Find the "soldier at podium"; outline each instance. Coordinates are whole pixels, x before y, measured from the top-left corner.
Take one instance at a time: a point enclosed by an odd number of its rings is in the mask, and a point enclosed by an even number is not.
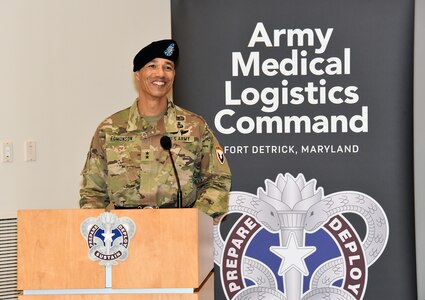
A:
[[[153,42],[139,51],[133,60],[133,70],[138,89],[138,97],[131,106],[108,117],[98,126],[92,139],[85,165],[82,171],[82,183],[80,191],[80,208],[105,208],[112,205],[116,208],[155,208],[176,207],[178,189],[182,198],[182,206],[197,208],[216,219],[228,210],[228,194],[231,183],[231,173],[222,149],[212,131],[202,117],[176,105],[169,96],[174,80],[179,51],[176,41],[169,39]],[[161,142],[167,136],[168,151]],[[173,160],[178,176],[174,175]]]

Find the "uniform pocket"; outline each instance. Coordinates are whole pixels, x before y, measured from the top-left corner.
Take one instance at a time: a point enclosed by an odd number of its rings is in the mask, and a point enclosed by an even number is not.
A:
[[[112,194],[118,193],[129,194],[134,194],[130,190],[137,191],[140,183],[139,174],[141,159],[141,142],[136,136],[106,135],[105,149],[108,173],[108,183],[109,189]]]

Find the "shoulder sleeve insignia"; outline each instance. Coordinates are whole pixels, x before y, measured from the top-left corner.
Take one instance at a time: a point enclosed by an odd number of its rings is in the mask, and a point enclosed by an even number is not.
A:
[[[223,149],[220,146],[216,146],[215,148],[216,156],[218,160],[221,163],[219,164],[224,164],[224,160],[225,161]]]

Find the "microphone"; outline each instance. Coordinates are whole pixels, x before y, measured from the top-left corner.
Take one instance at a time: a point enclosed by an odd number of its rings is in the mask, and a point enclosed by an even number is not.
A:
[[[180,182],[176,167],[174,161],[173,157],[170,150],[172,145],[171,139],[167,136],[162,136],[160,140],[161,147],[165,150],[168,151],[174,171],[174,173],[177,183],[178,188],[177,197],[177,206],[178,208],[182,208],[182,194]]]

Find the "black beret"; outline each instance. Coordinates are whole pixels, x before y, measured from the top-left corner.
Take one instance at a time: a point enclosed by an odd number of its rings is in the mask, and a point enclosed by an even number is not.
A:
[[[162,58],[167,59],[176,63],[179,53],[179,49],[177,44],[175,40],[169,39],[165,39],[163,40],[155,41],[145,47],[139,51],[136,55],[133,60],[133,72],[137,72],[147,63],[152,60],[156,58]]]

